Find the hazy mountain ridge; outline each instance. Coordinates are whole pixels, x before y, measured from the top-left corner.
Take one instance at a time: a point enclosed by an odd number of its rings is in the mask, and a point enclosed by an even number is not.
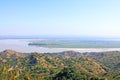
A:
[[[22,53],[18,52],[17,52],[13,50],[7,49],[9,50],[5,50],[2,52],[0,52],[0,56],[3,57],[8,58],[13,57],[16,58],[14,57],[18,58],[22,58],[26,56]]]

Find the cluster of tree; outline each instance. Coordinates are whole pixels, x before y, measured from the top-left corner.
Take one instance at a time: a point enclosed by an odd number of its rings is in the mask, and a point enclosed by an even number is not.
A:
[[[34,53],[25,55],[21,53],[19,53],[12,51],[5,51],[0,53],[0,80],[120,80],[120,75],[119,77],[120,71],[119,67],[120,52],[112,52],[94,53],[86,53],[82,54],[77,52],[70,51],[61,53],[47,54],[42,54]],[[117,67],[117,68],[115,67],[116,65]],[[112,66],[107,66],[110,65]]]

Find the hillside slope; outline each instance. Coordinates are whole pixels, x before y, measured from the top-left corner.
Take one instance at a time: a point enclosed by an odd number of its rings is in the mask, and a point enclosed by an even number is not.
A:
[[[119,80],[119,60],[120,52],[114,51],[116,52],[110,52],[92,53],[81,53],[72,51],[68,51],[57,53],[49,53],[45,54],[37,53],[32,53],[26,54],[28,53],[22,53],[11,50],[4,50],[6,51],[0,52],[0,80],[5,79],[9,77],[12,80],[34,80],[60,80],[70,80],[68,79],[75,80],[114,80]],[[110,79],[109,77],[110,75]]]

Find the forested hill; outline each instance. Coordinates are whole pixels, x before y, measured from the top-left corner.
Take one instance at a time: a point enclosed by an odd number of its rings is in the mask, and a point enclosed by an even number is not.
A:
[[[0,80],[120,80],[120,52],[116,51],[106,52],[97,52],[99,53],[94,52],[86,53],[82,53],[71,51],[66,51],[58,53],[43,53],[45,54],[39,53],[22,53],[12,50],[6,50],[2,52],[0,52]]]

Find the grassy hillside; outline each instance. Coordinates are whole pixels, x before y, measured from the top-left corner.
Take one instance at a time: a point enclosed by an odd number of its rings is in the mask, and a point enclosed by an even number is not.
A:
[[[105,66],[113,70],[116,70],[120,68],[120,52],[116,51],[110,51],[112,52],[107,52],[93,53],[87,53],[84,55],[95,60],[101,63]]]
[[[120,71],[119,64],[120,52],[114,51],[116,52],[110,52],[92,53],[82,53],[71,51],[67,51],[59,53],[49,53],[45,54],[33,53],[22,53],[11,50],[6,50],[2,52],[0,52],[0,80],[119,80],[120,77],[119,76]]]

